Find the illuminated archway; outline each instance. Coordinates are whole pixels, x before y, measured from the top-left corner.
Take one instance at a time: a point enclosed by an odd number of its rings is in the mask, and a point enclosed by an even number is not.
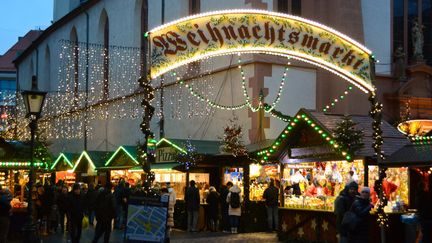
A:
[[[158,27],[146,33],[150,46],[150,75],[152,79],[176,68],[204,58],[235,53],[265,53],[273,55],[289,56],[320,67],[332,72],[350,82],[366,93],[375,91],[372,83],[373,57],[370,50],[347,36],[331,28],[310,20],[295,16],[259,10],[226,10],[195,15],[180,19]]]

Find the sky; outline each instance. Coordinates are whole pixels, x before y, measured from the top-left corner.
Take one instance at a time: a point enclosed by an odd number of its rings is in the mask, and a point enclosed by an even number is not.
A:
[[[29,31],[33,29],[45,29],[51,25],[51,21],[53,18],[53,0],[0,0],[0,55],[2,55],[17,42],[19,36],[24,36]]]

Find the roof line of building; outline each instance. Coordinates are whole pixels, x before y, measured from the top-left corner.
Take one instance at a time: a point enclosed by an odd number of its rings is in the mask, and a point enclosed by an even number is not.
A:
[[[54,32],[58,29],[66,24],[71,20],[78,16],[86,10],[90,8],[100,1],[101,0],[88,0],[67,14],[57,21],[55,22],[45,30],[43,32],[35,41],[33,41],[31,45],[20,55],[16,58],[13,62],[16,66],[23,61],[23,59],[29,55],[33,50],[37,48],[39,44],[40,44]]]

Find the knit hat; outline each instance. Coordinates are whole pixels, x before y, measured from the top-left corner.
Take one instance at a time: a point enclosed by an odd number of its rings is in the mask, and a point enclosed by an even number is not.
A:
[[[368,187],[363,187],[361,191],[362,192],[366,192],[370,194],[370,188]]]
[[[348,188],[355,188],[353,189],[358,190],[358,186],[359,187],[357,183],[354,181],[353,181],[348,184]]]

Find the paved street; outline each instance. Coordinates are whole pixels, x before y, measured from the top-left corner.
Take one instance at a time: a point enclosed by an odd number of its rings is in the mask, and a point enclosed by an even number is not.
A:
[[[235,235],[218,232],[214,233],[210,232],[191,233],[187,233],[182,231],[174,230],[172,234],[172,238],[171,242],[181,243],[200,242],[212,243],[213,242],[250,242],[254,243],[263,242],[269,243],[274,242],[278,242],[277,239],[276,233],[265,233],[261,232],[257,233],[253,233],[235,234]],[[43,237],[43,243],[52,243],[69,242],[66,233],[62,234],[58,232],[56,234]],[[94,232],[94,228],[90,228],[82,232],[83,233],[81,242],[84,243],[91,242]],[[122,242],[123,238],[123,231],[115,230],[111,235],[110,242],[115,243]],[[104,241],[101,238],[99,241],[100,242]]]

